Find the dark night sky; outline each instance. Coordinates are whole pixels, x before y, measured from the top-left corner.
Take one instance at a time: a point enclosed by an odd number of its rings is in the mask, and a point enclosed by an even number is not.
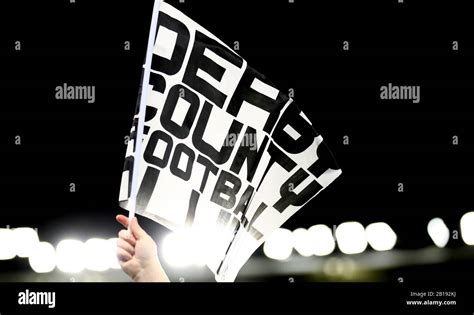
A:
[[[457,229],[460,216],[474,208],[472,193],[474,149],[472,98],[474,61],[473,20],[466,15],[470,11],[456,3],[448,6],[431,2],[409,1],[401,5],[394,1],[294,1],[234,1],[186,0],[184,4],[170,2],[228,44],[239,41],[241,56],[283,90],[294,89],[296,101],[314,124],[332,150],[344,174],[284,225],[290,228],[307,227],[321,222],[331,226],[350,219],[365,223],[387,221],[399,236],[399,248],[417,248],[431,244],[425,226],[432,217],[441,216],[451,229]],[[137,95],[153,1],[102,1],[76,0],[75,4],[57,1],[2,2],[0,12],[0,151],[2,168],[0,174],[0,226],[38,226],[40,237],[53,243],[67,235],[85,239],[92,236],[112,237],[118,229],[113,216],[119,211],[118,196],[125,149],[124,138],[129,132]],[[421,102],[417,104],[407,101],[382,101],[379,97],[380,86],[391,82],[398,85],[421,85]],[[96,102],[55,100],[54,87],[64,83],[96,86]],[[123,50],[124,41],[131,41],[131,51]],[[452,51],[453,40],[459,41],[459,51]],[[350,51],[342,50],[344,40],[349,41]],[[146,222],[148,229],[159,229],[153,222]],[[404,183],[404,193],[397,192],[398,183]],[[21,51],[15,51],[15,41],[21,41]],[[16,135],[21,135],[21,145],[14,144]],[[454,134],[459,137],[459,145],[452,144]],[[71,182],[77,187],[73,194],[69,190]],[[349,138],[349,146],[342,143],[346,134]],[[459,246],[459,242],[450,242],[450,246]]]

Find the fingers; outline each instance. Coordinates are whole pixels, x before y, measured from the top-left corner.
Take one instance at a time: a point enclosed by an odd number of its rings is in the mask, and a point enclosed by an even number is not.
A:
[[[116,218],[117,222],[121,224],[126,228],[128,228],[129,222],[128,218],[126,216],[122,215],[117,215]]]
[[[138,223],[136,216],[132,219],[131,224],[129,220],[126,216],[122,215],[117,215],[116,218],[117,222],[119,222],[123,226],[128,229],[129,226],[129,222],[131,231],[136,240],[137,240],[143,237],[147,236],[147,234],[141,227]],[[122,236],[118,235],[122,238]]]
[[[129,221],[127,217],[123,215],[117,215],[116,218],[117,222],[127,229],[122,229],[118,234],[119,238],[117,241],[116,255],[120,262],[126,262],[132,259],[135,252],[135,247],[138,236],[142,236],[144,232],[138,224],[138,223],[135,217],[132,221],[132,225],[131,227],[132,233],[128,232]]]
[[[144,237],[148,235],[147,234],[141,227],[138,223],[137,219],[138,218],[134,217],[131,222],[131,230],[136,239],[139,240],[139,239]]]
[[[121,247],[117,247],[116,253],[118,258],[120,262],[124,262],[128,261],[132,259],[132,255],[128,252],[122,248]]]
[[[119,238],[127,242],[134,247],[136,244],[136,239],[133,235],[128,232],[128,230],[122,229],[118,234]]]
[[[128,252],[129,254],[133,256],[135,252],[135,248],[128,242],[122,239],[118,239],[117,242],[117,247],[121,248]]]

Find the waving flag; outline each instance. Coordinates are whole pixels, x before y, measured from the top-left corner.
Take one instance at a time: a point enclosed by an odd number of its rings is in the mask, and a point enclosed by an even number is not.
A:
[[[169,4],[160,3],[159,14],[150,32],[149,57],[145,65],[140,98],[131,132],[131,140],[128,144],[119,198],[121,207],[150,218],[176,232],[186,233],[195,244],[195,249],[215,275],[217,281],[234,281],[241,267],[270,234],[342,173],[327,147],[308,119],[293,101],[272,84],[267,78],[248,65],[246,61],[212,34]]]

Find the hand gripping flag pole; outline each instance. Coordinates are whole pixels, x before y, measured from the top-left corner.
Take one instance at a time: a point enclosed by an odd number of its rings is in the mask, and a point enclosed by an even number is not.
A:
[[[161,0],[155,0],[154,3],[151,24],[146,52],[146,56],[142,80],[142,90],[140,95],[140,99],[138,115],[138,120],[135,140],[135,145],[132,174],[130,201],[129,222],[128,230],[130,234],[130,221],[134,218],[136,210],[138,187],[139,174],[140,170],[140,165],[142,150],[143,127],[147,102],[148,90],[148,85],[150,74],[151,64],[154,47],[154,42],[156,37]]]

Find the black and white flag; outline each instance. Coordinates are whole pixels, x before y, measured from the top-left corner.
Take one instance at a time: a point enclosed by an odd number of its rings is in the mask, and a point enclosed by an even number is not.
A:
[[[152,51],[148,82],[142,82],[141,94],[146,93],[146,113],[143,120],[143,141],[139,146],[135,140],[139,130],[140,105],[137,109],[127,149],[119,199],[121,207],[152,219],[178,233],[186,233],[194,243],[193,248],[198,252],[219,281],[234,281],[241,267],[270,234],[342,173],[327,147],[308,119],[295,103],[261,74],[248,65],[246,61],[212,34],[169,4],[161,3]],[[132,180],[135,171],[137,192],[133,197]]]

